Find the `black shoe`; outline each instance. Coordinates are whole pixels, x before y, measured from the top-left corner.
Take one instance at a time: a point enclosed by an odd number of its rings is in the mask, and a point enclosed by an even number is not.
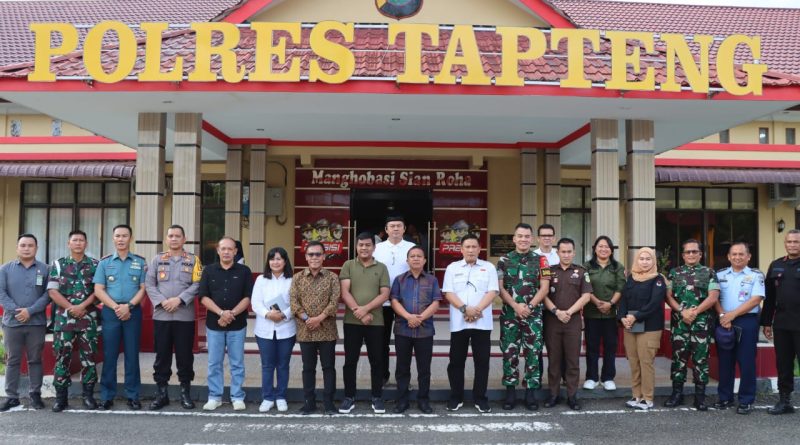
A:
[[[97,409],[97,403],[94,397],[94,383],[88,384],[83,384],[82,393],[83,404],[84,408],[89,410],[93,410]]]
[[[68,407],[68,388],[58,388],[56,391],[56,397],[55,402],[52,408],[52,412],[61,412]]]
[[[781,395],[779,401],[774,406],[767,409],[768,414],[777,415],[792,413],[795,411],[793,406],[791,403],[790,396],[786,395]]]
[[[506,396],[502,405],[502,409],[507,410],[514,410],[516,403],[516,392],[514,386],[506,386]]]
[[[346,397],[342,402],[338,410],[340,414],[348,414],[354,409],[355,403],[355,399]]]
[[[169,405],[168,389],[167,385],[158,385],[157,391],[153,401],[149,405],[148,409],[152,411],[159,410],[164,407]]]
[[[449,411],[453,411],[453,412],[457,411],[463,406],[463,402],[462,401],[452,400],[453,399],[449,400],[446,406],[446,410]]]
[[[557,405],[561,402],[561,397],[559,396],[554,396],[550,395],[547,399],[544,404],[545,409],[546,408],[551,408]]]
[[[31,407],[35,409],[36,410],[40,410],[45,408],[45,406],[42,400],[41,395],[40,393],[30,393],[29,397],[31,401]]]
[[[114,402],[113,400],[104,400],[98,407],[99,410],[109,410],[113,408]]]
[[[398,401],[395,406],[394,410],[394,413],[399,414],[403,413],[409,409],[410,407],[408,401]]]
[[[684,404],[683,390],[684,386],[683,382],[679,383],[673,382],[672,387],[672,392],[669,398],[664,402],[664,406],[668,408],[674,408]]]
[[[417,404],[420,411],[425,414],[429,414],[433,413],[433,409],[432,409],[428,400],[418,400]]]
[[[137,399],[128,399],[127,404],[127,405],[130,409],[135,411],[141,409],[141,402]]]
[[[580,402],[576,396],[572,396],[574,397],[568,397],[567,402],[567,406],[568,404],[569,408],[575,411],[580,411],[582,407]]]
[[[707,411],[708,407],[705,402],[706,396],[706,384],[696,384],[695,386],[694,407],[699,411]]]
[[[338,414],[338,411],[333,402],[334,401],[329,401],[331,402],[325,402],[324,405],[324,414],[327,415],[334,415]]]
[[[385,405],[383,399],[380,397],[373,397],[371,400],[371,407],[374,413],[377,414],[381,414],[385,413]]]
[[[187,409],[195,409],[195,404],[192,399],[191,394],[191,387],[190,383],[181,383],[180,388],[180,396],[181,404],[182,408]]]
[[[751,413],[753,409],[753,408],[752,404],[744,404],[740,403],[737,408],[736,413],[739,414],[746,415]]]
[[[527,410],[531,411],[535,411],[539,409],[539,405],[537,400],[535,396],[536,390],[529,388],[526,391],[525,402],[525,406]]]
[[[724,410],[730,408],[734,406],[734,402],[732,401],[727,401],[719,400],[712,405],[715,409],[720,410]]]
[[[15,407],[20,406],[20,402],[18,398],[8,398],[1,404],[0,405],[0,412],[8,411],[10,409]]]
[[[483,400],[475,403],[475,407],[479,413],[491,413],[492,411],[490,404],[489,406],[488,400]]]
[[[300,414],[305,415],[309,415],[313,413],[317,410],[316,402],[312,401],[306,400],[303,406],[300,410]],[[327,409],[327,404],[326,406],[326,411]]]

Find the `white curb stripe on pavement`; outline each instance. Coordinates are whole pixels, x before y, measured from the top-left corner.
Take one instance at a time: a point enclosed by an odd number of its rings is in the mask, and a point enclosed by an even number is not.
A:
[[[561,425],[543,422],[491,422],[489,423],[475,424],[471,423],[463,424],[414,424],[410,425],[396,424],[370,424],[369,429],[370,434],[426,433],[497,432],[545,432],[561,430]],[[249,432],[284,431],[296,431],[299,424],[295,423],[270,423],[248,424],[244,425],[235,423],[207,423],[203,429],[203,433],[224,433],[245,431]],[[344,434],[364,432],[364,425],[356,424],[348,425],[334,424],[315,424],[313,428],[315,432]]]

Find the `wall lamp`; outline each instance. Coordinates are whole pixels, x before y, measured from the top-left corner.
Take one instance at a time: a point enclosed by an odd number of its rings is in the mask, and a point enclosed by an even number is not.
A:
[[[786,224],[784,220],[781,218],[777,223],[777,231],[778,233],[782,233],[785,229],[786,228]]]

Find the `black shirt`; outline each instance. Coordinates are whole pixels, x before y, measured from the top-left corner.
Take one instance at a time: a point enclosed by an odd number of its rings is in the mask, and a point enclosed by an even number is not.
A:
[[[627,280],[622,292],[622,297],[619,302],[618,319],[622,319],[627,315],[629,311],[637,311],[636,318],[637,322],[644,321],[644,331],[658,331],[664,329],[664,302],[666,294],[666,282],[663,276],[659,275],[649,280],[639,282],[630,277]]]
[[[775,260],[771,263],[767,272],[765,287],[766,294],[760,321],[761,326],[772,326],[777,329],[791,330],[795,331],[800,330],[800,289],[800,258],[794,259],[784,257]]]
[[[210,298],[221,310],[231,310],[245,298],[251,298],[253,283],[251,270],[246,266],[235,262],[232,267],[226,270],[218,262],[203,268],[198,291],[199,299]],[[222,331],[237,331],[246,327],[247,323],[248,311],[246,310],[239,314],[233,322],[227,326],[223,327],[218,324],[219,314],[208,311],[206,321],[206,327],[211,330]]]

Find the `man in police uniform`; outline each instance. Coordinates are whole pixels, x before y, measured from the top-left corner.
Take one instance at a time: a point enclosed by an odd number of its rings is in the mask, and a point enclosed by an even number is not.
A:
[[[702,253],[699,241],[690,238],[682,243],[682,257],[684,264],[671,270],[668,277],[667,302],[672,309],[670,322],[672,351],[671,377],[673,389],[670,397],[663,405],[667,407],[675,407],[683,404],[683,390],[687,375],[687,366],[690,356],[694,365],[693,376],[695,391],[694,407],[699,411],[706,411],[705,391],[708,380],[709,367],[708,363],[710,339],[710,322],[714,314],[712,310],[719,298],[719,284],[713,270],[700,264]]]
[[[445,408],[449,411],[456,411],[463,405],[464,381],[464,371],[468,350],[471,342],[474,364],[473,397],[476,409],[482,413],[492,412],[486,394],[488,381],[491,341],[491,332],[493,328],[492,311],[492,303],[498,292],[497,272],[492,264],[478,258],[481,249],[477,236],[473,234],[466,234],[461,241],[461,252],[464,259],[451,263],[446,269],[442,288],[445,298],[450,302],[450,320],[451,342],[447,372],[451,388],[450,398]]]
[[[179,225],[171,225],[167,232],[167,243],[169,250],[158,254],[153,258],[147,272],[145,288],[153,306],[155,360],[153,366],[157,392],[149,410],[158,410],[169,404],[168,383],[172,373],[172,355],[174,350],[181,390],[181,404],[184,409],[193,409],[195,405],[191,397],[191,382],[194,378],[193,363],[193,350],[195,327],[195,301],[202,270],[200,259],[196,255],[186,252],[183,248],[186,241],[184,228]]]
[[[776,415],[795,412],[791,400],[791,394],[794,389],[794,363],[800,356],[800,230],[793,229],[787,232],[784,243],[787,255],[772,262],[769,267],[767,274],[766,295],[761,320],[765,336],[769,339],[774,339],[774,343],[778,376],[778,387],[780,398],[776,405],[768,409],[768,413]]]
[[[125,392],[130,410],[139,410],[141,406],[139,394],[141,382],[140,376],[139,359],[142,313],[140,305],[145,295],[146,259],[129,251],[132,234],[131,226],[121,224],[113,228],[113,240],[116,252],[104,258],[99,262],[93,281],[95,285],[95,295],[103,305],[101,316],[102,324],[104,363],[101,379],[101,409],[106,410],[111,409],[116,392],[117,382],[116,366],[121,342],[124,346]]]
[[[738,364],[741,375],[739,389],[737,414],[747,414],[751,412],[755,398],[756,382],[755,364],[759,324],[758,315],[760,304],[765,296],[764,275],[756,269],[751,269],[747,265],[751,257],[748,245],[744,242],[734,242],[729,249],[728,258],[732,266],[718,272],[717,276],[720,286],[720,299],[715,305],[721,327],[736,330],[737,341],[732,350],[718,348],[719,370],[720,375],[718,389],[719,399],[713,406],[718,409],[724,409],[733,406],[733,390],[736,364]]]
[[[503,304],[500,319],[501,328],[500,339],[500,348],[503,354],[503,384],[506,388],[506,397],[502,407],[506,410],[512,410],[516,403],[515,387],[519,382],[518,364],[521,355],[525,358],[524,380],[526,388],[525,403],[528,410],[539,409],[534,393],[540,386],[540,377],[539,357],[543,343],[542,313],[541,304],[549,289],[550,269],[547,259],[531,251],[532,236],[533,228],[525,223],[520,223],[516,226],[512,240],[516,248],[500,259],[497,265],[499,291]]]
[[[83,407],[92,410],[97,408],[93,393],[97,378],[95,359],[98,339],[96,301],[94,289],[92,282],[99,261],[86,255],[87,239],[85,232],[77,229],[69,233],[68,246],[71,255],[53,261],[47,286],[50,299],[57,305],[54,328],[54,351],[56,358],[54,374],[54,386],[56,390],[56,399],[52,411],[61,412],[68,407],[68,390],[71,384],[70,365],[75,344],[79,352],[81,367],[81,380],[83,388]]]

